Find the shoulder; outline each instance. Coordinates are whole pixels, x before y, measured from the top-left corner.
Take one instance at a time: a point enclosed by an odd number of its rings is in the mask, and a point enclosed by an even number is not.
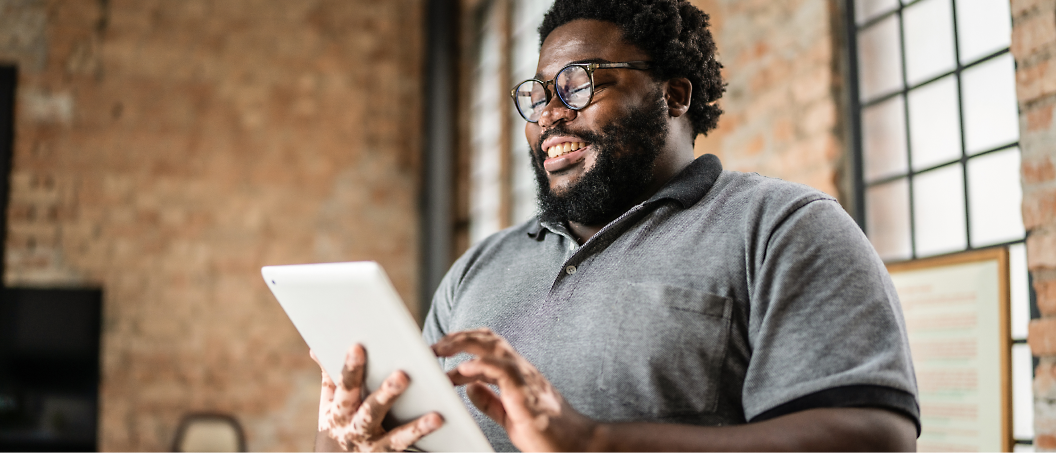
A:
[[[708,194],[697,204],[708,211],[721,213],[720,217],[748,225],[751,230],[761,233],[772,231],[785,224],[789,218],[805,211],[821,211],[841,222],[853,222],[836,199],[830,195],[808,186],[754,173],[745,173],[723,170]]]
[[[457,284],[464,280],[466,276],[472,269],[485,265],[493,264],[497,261],[512,259],[521,253],[525,253],[537,242],[535,238],[538,233],[539,227],[538,219],[534,218],[492,234],[469,248],[457,259],[450,269],[446,280],[454,280],[448,283]]]
[[[811,202],[824,200],[834,202],[838,201],[832,196],[806,185],[760,175],[756,173],[746,173],[724,170],[716,181],[713,188],[705,198],[713,198],[734,199],[767,209],[795,209]]]

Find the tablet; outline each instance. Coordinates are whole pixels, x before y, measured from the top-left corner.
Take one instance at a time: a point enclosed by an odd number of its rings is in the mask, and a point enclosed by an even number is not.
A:
[[[366,383],[368,390],[376,390],[386,377],[396,370],[403,370],[410,378],[410,385],[392,406],[390,413],[400,425],[435,410],[444,417],[444,424],[440,429],[419,440],[414,446],[427,451],[493,451],[491,446],[459,397],[428,345],[422,339],[421,332],[381,267],[376,262],[349,262],[262,267],[262,274],[267,284],[307,344],[315,353],[330,376],[339,383],[346,352],[351,345],[359,343],[365,347],[368,356]]]

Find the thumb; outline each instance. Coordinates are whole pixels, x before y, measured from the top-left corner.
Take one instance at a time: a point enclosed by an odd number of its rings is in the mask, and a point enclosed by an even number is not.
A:
[[[508,430],[506,411],[499,396],[494,393],[487,385],[477,382],[466,385],[466,389],[467,395],[472,403],[483,413],[500,425]]]

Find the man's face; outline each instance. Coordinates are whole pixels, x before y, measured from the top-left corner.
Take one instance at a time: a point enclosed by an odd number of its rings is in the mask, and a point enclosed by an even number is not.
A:
[[[667,108],[660,88],[647,71],[628,69],[599,69],[594,74],[595,95],[587,107],[577,111],[568,109],[555,95],[537,123],[527,123],[525,133],[532,150],[543,217],[552,220],[568,220],[587,225],[603,223],[617,216],[642,194],[653,181],[653,164],[664,145],[667,133]],[[541,49],[536,79],[549,80],[568,63],[647,61],[649,57],[638,48],[623,41],[621,31],[612,23],[590,20],[577,20],[557,28],[548,36]]]

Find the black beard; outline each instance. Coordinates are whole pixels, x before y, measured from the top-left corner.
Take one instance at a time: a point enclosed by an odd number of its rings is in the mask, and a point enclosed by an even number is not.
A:
[[[631,203],[640,198],[654,181],[653,174],[656,160],[665,142],[668,130],[666,119],[668,106],[658,90],[655,101],[651,106],[633,109],[623,118],[603,128],[601,133],[571,131],[564,129],[564,123],[559,124],[541,138],[539,147],[531,147],[537,156],[533,161],[536,178],[540,220],[558,222],[570,221],[585,225],[602,225],[615,218],[630,208]],[[552,135],[575,135],[594,147],[596,158],[594,166],[562,195],[555,194],[550,189],[546,171],[541,165],[546,156],[540,148],[543,140]]]

